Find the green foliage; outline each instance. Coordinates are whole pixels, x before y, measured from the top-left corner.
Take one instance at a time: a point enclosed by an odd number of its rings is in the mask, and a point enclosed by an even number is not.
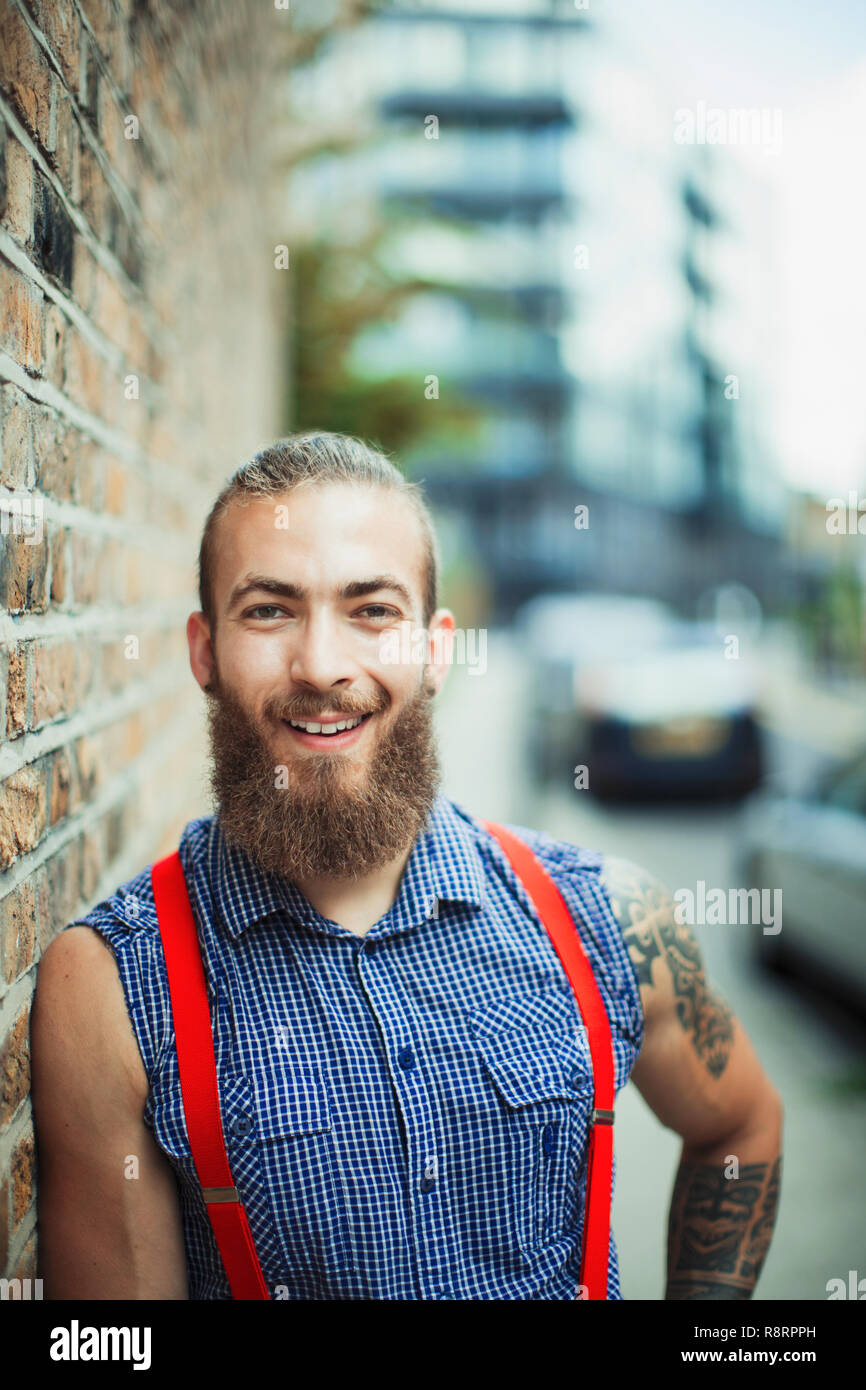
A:
[[[403,278],[386,270],[388,228],[381,224],[353,245],[319,241],[296,249],[292,255],[291,358],[291,429],[322,428],[353,434],[380,445],[387,452],[401,453],[439,438],[476,431],[483,415],[450,384],[437,401],[425,398],[423,376],[406,373],[377,378],[360,372],[351,359],[358,339],[367,328],[395,319],[413,295],[440,288],[434,280]]]

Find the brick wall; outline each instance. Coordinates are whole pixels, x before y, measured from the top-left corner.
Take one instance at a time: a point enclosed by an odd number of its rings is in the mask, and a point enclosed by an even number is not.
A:
[[[0,0],[0,515],[0,1088],[0,1268],[9,1278],[35,1275],[35,1179],[28,1050],[29,1012],[39,954],[60,929],[176,843],[184,822],[207,811],[203,698],[189,671],[184,626],[196,602],[195,561],[203,517],[229,471],[279,432],[277,283],[265,199],[269,162],[268,83],[274,9],[250,0]]]

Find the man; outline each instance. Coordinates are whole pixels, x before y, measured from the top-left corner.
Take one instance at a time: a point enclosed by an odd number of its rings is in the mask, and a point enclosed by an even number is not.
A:
[[[437,605],[438,552],[424,499],[387,459],[353,438],[324,434],[295,436],[261,452],[222,492],[206,524],[199,560],[201,609],[187,623],[191,670],[208,697],[215,815],[189,823],[179,846],[206,969],[226,1150],[272,1299],[574,1299],[578,1289],[592,1067],[576,1001],[553,946],[499,845],[477,819],[441,793],[431,705],[446,676],[454,615]],[[195,1172],[182,1106],[165,966],[147,869],[51,942],[40,963],[33,1023],[34,1100],[39,1142],[39,1253],[48,1297],[222,1299],[231,1296]],[[656,1114],[685,1140],[670,1209],[668,1299],[749,1298],[768,1249],[778,1197],[782,1107],[740,1024],[707,984],[693,935],[674,919],[672,898],[642,871],[523,827],[511,827],[531,845],[565,897],[610,1017],[618,1091],[630,1075]],[[427,631],[426,661],[408,659],[395,638]],[[608,1298],[622,1298],[611,1235]]]

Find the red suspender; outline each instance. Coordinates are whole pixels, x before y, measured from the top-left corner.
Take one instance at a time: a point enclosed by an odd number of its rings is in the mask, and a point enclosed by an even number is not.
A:
[[[567,907],[555,883],[526,843],[501,826],[484,820],[482,824],[498,840],[528,892],[569,977],[588,1035],[594,1081],[594,1098],[589,1141],[583,1247],[579,1280],[591,1300],[607,1300],[615,1083],[612,1041],[608,1017],[591,967]]]
[[[246,1214],[238,1195],[228,1163],[220,1115],[212,1030],[201,952],[179,853],[175,852],[152,865],[151,876],[168,977],[176,1041],[182,1098],[192,1155],[209,1216],[234,1300],[270,1299],[257,1257]]]
[[[211,1021],[200,946],[178,851],[152,865],[153,890],[168,975],[183,1105],[192,1155],[234,1300],[270,1299],[247,1220],[229,1168],[221,1122]],[[588,1156],[587,1187],[580,1279],[590,1299],[605,1300],[607,1291],[613,1141],[614,1067],[609,1021],[593,973],[564,900],[546,870],[527,845],[502,826],[482,820],[484,827],[498,840],[533,901],[571,981],[588,1034],[595,1088]]]

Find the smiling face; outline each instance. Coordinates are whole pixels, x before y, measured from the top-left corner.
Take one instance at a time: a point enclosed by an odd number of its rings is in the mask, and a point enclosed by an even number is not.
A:
[[[381,487],[316,482],[281,495],[231,504],[218,523],[213,591],[216,620],[213,634],[203,614],[192,614],[187,626],[192,672],[208,694],[213,788],[224,832],[265,869],[292,877],[356,877],[394,859],[421,830],[438,788],[439,770],[433,735],[431,702],[447,674],[447,660],[395,661],[396,643],[422,626],[424,548],[420,523],[408,499]],[[454,630],[452,614],[438,609],[427,631]],[[427,653],[439,657],[438,642]]]

